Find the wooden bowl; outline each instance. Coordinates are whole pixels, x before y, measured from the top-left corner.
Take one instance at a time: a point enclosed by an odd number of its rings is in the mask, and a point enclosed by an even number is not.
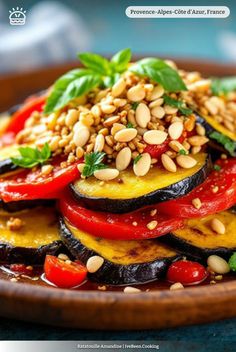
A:
[[[58,289],[54,288],[0,280],[0,315],[6,317],[53,325],[91,329],[149,329],[162,328],[208,322],[236,316],[236,281],[231,281],[214,285],[191,287],[176,291],[171,291],[167,289],[133,294],[125,294],[121,292],[105,291],[78,291]],[[1,92],[0,111],[4,111],[13,105],[20,102],[28,95],[48,87],[58,76],[76,65],[76,62],[68,65],[63,65],[20,74],[16,74],[0,77]],[[202,62],[190,60],[177,60],[178,66],[190,70],[200,70],[204,75],[213,76],[236,75],[236,66],[223,65],[212,62]]]

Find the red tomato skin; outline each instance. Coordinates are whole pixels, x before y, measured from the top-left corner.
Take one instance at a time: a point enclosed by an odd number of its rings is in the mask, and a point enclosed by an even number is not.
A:
[[[167,272],[167,278],[169,282],[174,283],[179,282],[184,285],[196,284],[201,282],[205,280],[207,277],[207,272],[204,266],[200,264],[197,262],[185,260],[180,260],[171,264]]]
[[[170,215],[174,213],[176,217],[189,218],[201,217],[213,214],[227,209],[236,204],[236,158],[232,158],[227,160],[219,160],[215,163],[221,167],[221,171],[212,171],[206,180],[192,191],[186,195],[180,198],[158,204],[156,207],[161,213]],[[201,208],[197,209],[193,206],[192,201],[195,197],[201,199]],[[216,186],[220,189],[215,193],[212,192],[214,186]]]
[[[6,132],[12,132],[16,134],[25,127],[24,126],[24,125],[26,121],[34,111],[39,111],[40,113],[43,109],[44,105],[46,101],[46,97],[44,94],[43,96],[39,96],[33,97],[28,100],[26,100],[24,104],[21,106],[19,110],[14,113],[8,126],[7,127]]]
[[[172,216],[160,215],[157,213],[153,218],[150,214],[150,210],[154,207],[139,210],[124,214],[116,214],[105,212],[100,212],[87,209],[78,204],[78,202],[72,198],[70,194],[65,192],[64,196],[59,199],[59,206],[60,210],[65,218],[74,226],[79,229],[97,237],[99,237],[117,240],[139,240],[151,238],[155,238],[180,228],[184,225],[183,221],[179,218],[175,218]],[[153,220],[158,220],[158,226],[153,230],[149,230],[146,225]],[[137,226],[132,225],[137,221]]]
[[[77,261],[73,263],[68,264],[60,260],[55,256],[47,255],[45,259],[44,268],[45,275],[46,279],[58,287],[63,288],[72,288],[82,283],[85,279],[87,275],[87,270],[85,266]]]
[[[27,265],[23,264],[11,264],[10,266],[10,270],[14,272],[15,273],[26,275],[32,275],[33,271],[33,269],[28,267]]]

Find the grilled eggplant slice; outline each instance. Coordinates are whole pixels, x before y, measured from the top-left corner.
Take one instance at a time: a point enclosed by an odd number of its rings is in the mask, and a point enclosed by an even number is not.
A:
[[[137,177],[132,170],[126,170],[120,173],[119,180],[110,181],[103,184],[98,180],[93,177],[86,179],[81,179],[70,185],[73,195],[78,201],[83,202],[86,207],[102,211],[107,211],[115,213],[124,213],[132,211],[145,206],[162,202],[182,196],[186,194],[205,180],[211,170],[211,161],[209,155],[203,153],[194,156],[197,161],[196,166],[190,169],[180,169],[175,173],[171,173],[161,168],[153,167],[145,177]]]
[[[19,201],[15,201],[9,202],[7,203],[0,199],[0,215],[6,215],[4,216],[11,215],[8,213],[14,213],[19,212],[23,210],[30,209],[37,207],[44,206],[50,206],[54,204],[55,202],[54,200],[48,199],[43,199],[29,200],[23,201],[25,200]]]
[[[15,156],[19,154],[18,150],[19,146],[18,144],[14,144],[0,148],[0,175],[2,175],[16,170],[20,168],[12,162],[10,158]]]
[[[236,154],[236,134],[230,131],[220,124],[213,118],[208,116],[209,117],[197,115],[197,122],[204,126],[205,130],[206,130],[206,134],[211,141],[210,145],[212,148],[217,150],[222,153],[223,152],[227,152],[225,153],[232,155],[230,156],[235,156]]]
[[[182,257],[178,253],[167,246],[159,243],[157,240],[133,241],[123,241],[109,240],[95,237],[70,225],[67,221],[60,219],[60,231],[61,237],[65,245],[75,258],[79,260],[85,264],[89,258],[95,255],[98,255],[104,258],[104,263],[98,271],[89,275],[90,279],[94,281],[114,285],[122,285],[143,283],[156,280],[162,277],[171,263]]]
[[[209,255],[216,254],[225,258],[228,258],[232,253],[236,251],[236,215],[230,209],[216,214],[201,218],[191,219],[186,221],[186,225],[184,228],[177,230],[170,234],[161,237],[160,241],[171,246],[176,249],[189,255],[190,254],[199,258],[207,258]],[[217,234],[211,229],[210,222],[213,218],[219,219],[225,226],[226,230],[224,234]]]
[[[17,218],[23,221],[23,226],[21,228],[14,230],[10,230],[7,225],[7,222],[11,216],[0,216],[0,262],[5,263],[15,263],[38,264],[42,264],[46,254],[50,254],[55,255],[63,251],[64,246],[60,240],[58,230],[57,218],[54,208],[36,208],[20,213],[22,214],[17,213]]]

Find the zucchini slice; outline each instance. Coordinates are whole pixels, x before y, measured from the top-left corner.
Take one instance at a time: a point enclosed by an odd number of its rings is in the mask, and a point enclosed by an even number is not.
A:
[[[236,251],[236,214],[229,210],[201,218],[191,219],[186,222],[186,226],[182,229],[177,230],[170,234],[163,236],[160,240],[164,243],[170,245],[174,248],[180,250],[186,254],[201,258],[206,258],[210,255],[215,254],[219,255],[227,259],[232,253]],[[225,226],[226,230],[224,235],[215,233],[210,226],[210,222],[213,218],[218,218]]]
[[[236,152],[236,134],[230,131],[216,121],[213,117],[196,115],[197,117],[197,122],[204,126],[205,130],[206,130],[206,134],[211,141],[211,146],[221,152],[227,152],[225,153],[232,155],[230,156],[235,156]],[[222,138],[218,138],[218,140],[212,137],[212,135],[214,132],[218,134],[218,137],[223,136],[224,137],[223,140],[224,143],[219,143],[219,140],[222,140]],[[229,150],[229,146],[230,144],[230,148]]]
[[[156,280],[162,277],[171,263],[182,257],[176,251],[163,244],[161,244],[156,240],[134,241],[121,241],[102,239],[89,234],[74,227],[62,219],[60,219],[60,231],[61,237],[65,245],[75,258],[86,264],[87,260],[94,255],[98,255],[104,258],[104,263],[98,271],[88,276],[94,281],[114,285],[122,285],[143,283]]]
[[[46,254],[50,254],[55,255],[63,250],[63,245],[59,237],[56,212],[53,208],[37,208],[20,213],[22,214],[17,213],[16,217],[21,219],[24,224],[19,230],[10,230],[7,225],[7,222],[12,215],[14,218],[14,214],[8,215],[0,215],[0,262],[5,263],[17,263],[38,264],[42,264]]]
[[[126,170],[120,173],[119,181],[113,180],[103,184],[94,177],[78,180],[74,183],[69,185],[76,200],[83,202],[88,208],[93,208],[97,210],[113,212],[114,213],[123,213],[135,210],[144,206],[166,201],[185,195],[205,180],[211,170],[211,161],[209,155],[201,153],[194,156],[197,161],[196,166],[190,169],[180,169],[175,173],[171,173],[161,168],[153,167],[145,177],[137,177],[132,170]]]

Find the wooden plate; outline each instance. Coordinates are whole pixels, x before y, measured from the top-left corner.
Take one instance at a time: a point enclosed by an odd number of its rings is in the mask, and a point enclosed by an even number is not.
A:
[[[91,329],[149,329],[162,328],[199,323],[203,323],[236,316],[236,281],[231,281],[214,285],[192,287],[177,291],[162,290],[132,294],[126,294],[122,292],[84,291],[65,290],[22,283],[14,283],[0,279],[0,315],[6,317],[61,326]],[[76,65],[74,63],[15,75],[0,77],[1,93],[0,112],[19,102],[30,94],[45,88],[49,85],[60,75]],[[200,70],[203,74],[211,76],[236,75],[236,67],[209,62],[203,62],[188,60],[176,60],[179,66],[191,70]]]

